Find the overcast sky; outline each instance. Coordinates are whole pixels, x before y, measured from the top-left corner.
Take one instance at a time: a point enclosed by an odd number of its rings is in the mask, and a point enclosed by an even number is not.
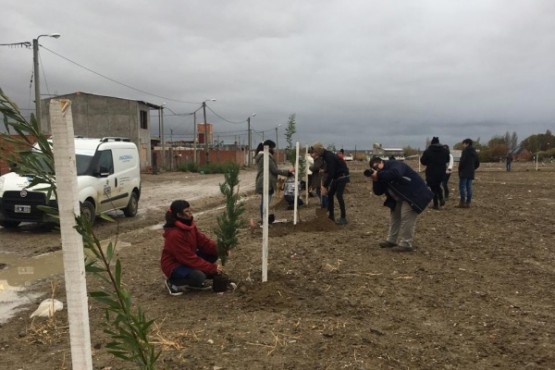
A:
[[[297,132],[293,139],[307,145],[319,141],[348,149],[365,149],[377,142],[387,147],[425,147],[426,139],[437,135],[443,143],[452,145],[468,137],[486,142],[493,136],[515,131],[520,139],[555,128],[555,0],[336,0],[272,1],[207,0],[29,1],[5,1],[1,4],[0,43],[27,42],[42,34],[61,33],[60,39],[40,37],[40,65],[42,98],[79,91],[166,104],[166,133],[173,129],[174,138],[192,136],[193,117],[172,115],[193,112],[206,99],[217,99],[208,103],[207,121],[214,124],[215,136],[230,144],[239,134],[241,143],[246,143],[247,116],[256,113],[251,122],[254,129],[275,140],[275,129],[279,124],[279,146],[286,144],[283,133],[290,114],[296,113]],[[0,86],[26,113],[34,110],[34,91],[30,82],[33,69],[32,49],[0,46]],[[261,135],[254,134],[253,143],[261,141]],[[150,132],[159,135],[156,123]]]

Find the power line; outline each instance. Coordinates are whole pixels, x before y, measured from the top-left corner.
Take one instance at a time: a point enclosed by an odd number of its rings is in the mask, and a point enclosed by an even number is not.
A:
[[[217,113],[212,109],[208,106],[207,105],[207,109],[211,111],[214,115],[226,122],[233,124],[243,124],[247,121],[246,120],[238,121],[231,121],[223,117]]]
[[[148,95],[153,96],[165,100],[182,103],[191,104],[198,104],[198,102],[189,102],[162,96],[148,92],[118,81],[93,70],[74,61],[51,50],[47,48],[42,45],[39,45],[44,49],[57,56],[77,66],[86,70],[103,78],[112,82],[128,88],[135,91]]]

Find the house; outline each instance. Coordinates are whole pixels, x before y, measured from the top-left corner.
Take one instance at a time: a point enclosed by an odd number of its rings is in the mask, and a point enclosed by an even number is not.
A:
[[[51,133],[51,128],[49,112],[50,99],[69,99],[72,103],[71,107],[75,136],[92,137],[126,137],[136,144],[139,150],[141,170],[146,171],[152,167],[151,137],[150,132],[151,123],[150,110],[156,110],[160,111],[162,107],[148,102],[98,95],[82,92],[77,92],[69,94],[56,96],[48,99],[41,99],[41,121],[45,127],[44,132]]]

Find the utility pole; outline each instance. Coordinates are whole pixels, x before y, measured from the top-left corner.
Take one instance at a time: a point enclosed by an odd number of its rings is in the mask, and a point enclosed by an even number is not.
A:
[[[247,119],[248,127],[248,153],[248,166],[250,167],[252,164],[252,160],[251,155],[252,157],[251,150],[252,146],[251,127],[250,123],[251,117],[250,115]]]
[[[196,114],[196,110],[193,114],[194,124],[194,133],[193,144],[194,154],[193,161],[196,166],[197,164],[197,129]]]
[[[165,144],[164,123],[164,104],[166,103],[162,103],[161,108],[161,149],[162,147],[161,168],[165,170],[166,170],[166,157]]]
[[[202,106],[203,110],[204,122],[204,131],[205,151],[205,164],[208,165],[209,163],[209,155],[208,136],[208,127],[206,117],[206,103],[207,102],[203,101]]]
[[[61,34],[55,33],[51,34],[46,34],[40,35],[32,41],[33,53],[33,66],[35,98],[36,119],[40,133],[48,133],[42,125],[41,120],[41,105],[40,88],[39,65],[39,38],[45,36],[55,38],[59,38]]]

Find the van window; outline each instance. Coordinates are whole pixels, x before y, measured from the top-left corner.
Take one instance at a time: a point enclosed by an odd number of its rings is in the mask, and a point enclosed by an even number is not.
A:
[[[98,163],[98,172],[102,174],[107,174],[105,173],[113,174],[114,170],[112,152],[111,150],[105,150],[100,152],[100,155]]]
[[[89,167],[93,158],[94,157],[80,154],[76,154],[76,159],[77,175],[79,176],[84,175],[86,174]]]

